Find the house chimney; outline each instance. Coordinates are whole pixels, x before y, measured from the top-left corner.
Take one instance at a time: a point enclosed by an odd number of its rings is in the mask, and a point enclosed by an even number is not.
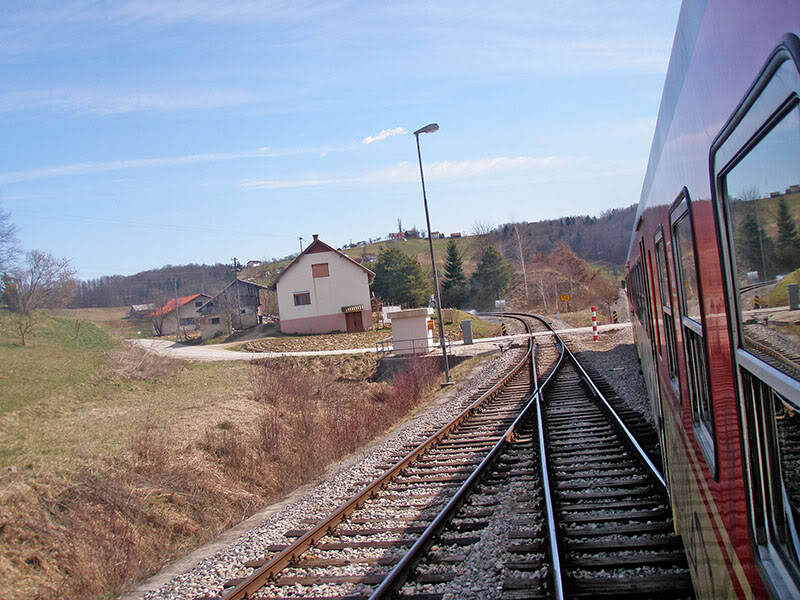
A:
[[[317,241],[318,239],[318,234],[312,234],[313,240],[313,241]]]

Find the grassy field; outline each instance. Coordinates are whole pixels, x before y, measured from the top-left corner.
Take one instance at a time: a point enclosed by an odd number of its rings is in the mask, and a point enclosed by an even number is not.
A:
[[[151,325],[149,321],[137,321],[128,319],[129,307],[110,307],[105,308],[63,309],[53,310],[50,314],[75,321],[87,322],[102,326],[121,337],[129,339],[138,338],[146,338],[152,335]]]
[[[788,284],[800,284],[800,268],[787,275],[773,287],[773,289],[766,295],[762,295],[761,300],[761,306],[765,308],[770,307],[788,305]]]
[[[13,334],[13,314],[0,310],[0,508],[0,578],[6,583],[2,594],[22,598],[108,598],[268,503],[321,473],[326,465],[347,455],[400,420],[420,402],[438,392],[437,377],[419,371],[384,384],[373,381],[376,365],[374,354],[272,361],[261,364],[179,362],[149,355],[121,342],[114,311],[78,311],[62,316],[43,315],[27,346],[22,346]],[[296,421],[306,427],[312,414],[316,439],[326,440],[299,457],[282,451],[278,438],[298,447]],[[453,377],[465,375],[475,362],[457,366]]]

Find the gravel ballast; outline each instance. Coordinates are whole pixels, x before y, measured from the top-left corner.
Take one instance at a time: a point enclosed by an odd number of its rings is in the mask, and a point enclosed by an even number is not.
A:
[[[470,374],[379,442],[329,471],[322,482],[314,486],[307,486],[283,503],[281,510],[246,532],[226,547],[202,559],[193,567],[156,589],[151,586],[139,586],[139,591],[123,595],[124,599],[144,598],[148,600],[189,599],[204,595],[218,595],[225,580],[250,574],[250,570],[240,567],[244,562],[265,556],[268,545],[287,543],[284,533],[288,530],[308,528],[308,518],[321,519],[330,513],[363,484],[382,473],[382,468],[408,444],[417,443],[427,434],[449,421],[467,406],[476,387],[505,373],[521,356],[522,350],[511,350],[478,367]],[[601,372],[608,382],[618,390],[620,396],[640,412],[649,413],[649,406],[630,328],[602,335],[601,342],[593,343],[590,334],[583,339],[572,339],[573,349],[579,351],[579,360]],[[481,587],[488,584],[492,595],[497,594],[497,577],[484,577],[478,564],[464,564],[460,584],[462,592],[471,597],[482,597]]]

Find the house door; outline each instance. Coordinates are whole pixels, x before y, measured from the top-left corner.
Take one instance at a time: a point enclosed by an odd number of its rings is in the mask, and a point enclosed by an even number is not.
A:
[[[364,331],[363,320],[361,312],[355,312],[351,313],[345,313],[346,321],[347,332],[359,332]]]

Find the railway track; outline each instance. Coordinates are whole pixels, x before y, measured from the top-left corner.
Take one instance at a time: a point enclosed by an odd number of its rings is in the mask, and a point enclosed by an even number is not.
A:
[[[633,435],[627,429],[579,363],[572,361],[562,367],[542,393],[543,419],[542,426],[544,462],[550,472],[563,586],[564,597],[665,598],[693,598],[693,591],[681,540],[674,533],[671,511],[661,473]]]
[[[673,535],[669,506],[657,466],[626,437],[616,438],[619,425],[596,400],[601,391],[593,384],[582,383],[581,369],[555,336],[529,347],[513,371],[492,387],[475,394],[476,401],[456,419],[416,447],[408,447],[377,481],[369,482],[330,516],[303,529],[286,531],[287,542],[266,548],[273,555],[245,564],[251,574],[228,583],[220,598],[379,598],[392,596],[421,600],[468,597],[483,598],[491,587],[491,596],[508,600],[613,595],[625,598],[662,597],[684,598],[693,596],[679,538]],[[527,315],[513,315],[529,328]]]

